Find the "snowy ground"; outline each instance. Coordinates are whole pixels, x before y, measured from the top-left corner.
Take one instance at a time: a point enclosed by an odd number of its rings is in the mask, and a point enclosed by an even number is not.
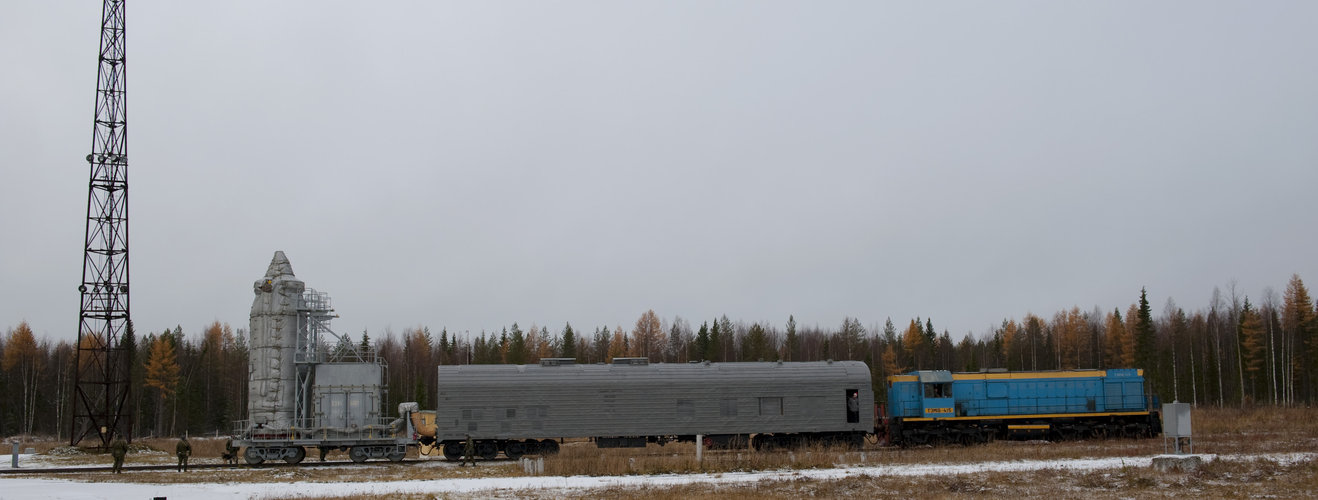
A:
[[[564,477],[556,476],[377,482],[321,483],[208,483],[174,484],[98,483],[63,480],[0,477],[0,499],[54,498],[61,499],[148,499],[153,497],[224,499],[256,499],[335,495],[407,493],[459,493],[488,492],[493,496],[515,495],[517,491],[536,490],[543,492],[561,491],[568,497],[571,492],[598,488],[697,483],[724,484],[797,479],[833,479],[854,476],[906,476],[962,474],[979,472],[1060,469],[1083,471],[1127,467],[1149,467],[1153,457],[1141,457],[995,462],[968,464],[905,464],[881,466],[737,473],[593,477],[582,476]],[[1318,457],[1318,452],[1240,456],[1198,455],[1207,461],[1217,458],[1230,460],[1270,459],[1284,464]],[[10,455],[0,455],[1,468],[9,468]],[[34,457],[20,456],[20,463],[25,464]]]

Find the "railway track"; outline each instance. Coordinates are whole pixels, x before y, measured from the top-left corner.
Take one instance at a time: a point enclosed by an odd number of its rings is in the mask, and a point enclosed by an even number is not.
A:
[[[426,462],[419,460],[405,460],[398,462],[383,461],[360,463],[347,460],[342,461],[308,462],[292,465],[281,463],[271,463],[256,465],[241,464],[237,465],[211,463],[189,464],[189,470],[218,469],[266,469],[312,467],[347,466],[359,467],[365,465],[412,465]],[[47,474],[97,472],[111,472],[113,468],[109,465],[103,466],[57,467],[40,467],[7,469],[0,469],[0,475],[31,474]],[[173,464],[159,464],[157,465],[126,465],[122,467],[123,472],[144,471],[169,471],[176,470],[177,466]]]

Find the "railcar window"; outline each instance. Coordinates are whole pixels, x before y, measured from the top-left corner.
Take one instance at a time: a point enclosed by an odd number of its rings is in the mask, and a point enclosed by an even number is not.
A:
[[[506,410],[506,418],[511,419],[516,418],[516,409],[512,408],[510,408]]]
[[[781,397],[760,397],[759,402],[760,416],[781,416],[783,413]]]
[[[720,411],[720,416],[725,417],[734,417],[738,416],[737,405],[737,400],[734,398],[725,398],[721,400]]]
[[[688,399],[680,399],[676,401],[676,415],[680,418],[694,418],[695,414],[693,401]]]

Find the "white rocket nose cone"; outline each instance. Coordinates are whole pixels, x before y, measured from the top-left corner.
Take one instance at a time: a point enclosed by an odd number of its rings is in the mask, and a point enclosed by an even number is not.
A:
[[[283,251],[276,251],[265,276],[268,278],[272,278],[280,276],[294,276],[291,264],[285,255]]]

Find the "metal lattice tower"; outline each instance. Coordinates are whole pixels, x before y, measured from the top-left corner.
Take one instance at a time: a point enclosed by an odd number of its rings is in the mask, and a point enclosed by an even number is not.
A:
[[[92,152],[86,158],[90,166],[90,176],[82,279],[80,316],[74,378],[74,404],[71,444],[75,445],[88,435],[95,434],[101,447],[107,447],[115,436],[130,438],[131,420],[125,409],[129,391],[131,354],[122,343],[131,331],[129,299],[128,205],[125,40],[125,0],[105,0],[103,6]]]

